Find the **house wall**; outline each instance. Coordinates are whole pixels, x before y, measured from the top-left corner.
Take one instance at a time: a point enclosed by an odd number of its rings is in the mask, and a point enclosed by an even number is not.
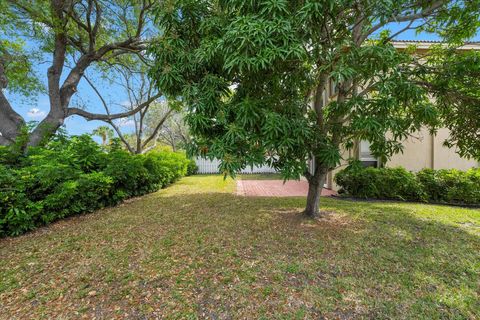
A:
[[[473,167],[478,167],[479,165],[477,161],[470,159],[466,159],[459,156],[454,148],[447,148],[442,144],[449,137],[449,129],[443,128],[438,130],[437,134],[432,136],[425,128],[403,142],[404,148],[403,153],[394,155],[385,165],[389,167],[401,166],[411,171],[419,171],[425,168],[438,169],[452,169],[467,170]]]
[[[396,167],[400,166],[410,171],[416,172],[426,168],[437,169],[450,169],[467,170],[474,167],[480,167],[480,163],[474,160],[462,158],[457,154],[455,149],[443,146],[443,142],[449,137],[449,129],[443,128],[438,130],[437,134],[433,137],[426,128],[414,134],[403,142],[404,148],[403,152],[395,155],[384,165],[387,167]],[[327,181],[327,187],[336,191],[340,188],[333,181],[334,175],[339,171],[344,168],[348,161],[343,159],[341,165],[330,172]],[[343,158],[346,159],[353,157],[358,158],[358,152],[355,150],[343,152]]]
[[[402,154],[400,153],[395,155],[384,165],[390,167],[396,167],[400,166],[412,171],[419,171],[425,168],[432,168],[433,142],[432,138],[427,129],[424,129],[419,132],[414,134],[403,142],[404,149]]]
[[[440,129],[437,134],[434,141],[434,164],[433,169],[448,169],[453,168],[461,170],[467,170],[473,167],[480,167],[479,163],[472,159],[466,159],[459,156],[455,151],[455,149],[450,149],[444,146],[443,147],[443,142],[448,138],[449,134],[449,129]]]
[[[400,166],[412,171],[416,172],[425,168],[440,169],[450,169],[467,170],[473,167],[480,167],[480,163],[474,160],[462,158],[455,152],[457,150],[444,147],[443,142],[449,137],[449,129],[443,128],[438,130],[437,134],[432,136],[427,129],[423,129],[403,141],[404,148],[403,152],[395,155],[384,165],[388,167],[395,167]],[[331,171],[327,178],[327,187],[334,190],[338,190],[338,186],[333,182],[335,174],[346,166],[348,158],[358,158],[358,147],[356,150],[343,152],[343,159],[340,166]],[[422,54],[428,53],[433,42],[399,41],[392,44],[399,50],[404,50],[411,45],[415,45],[417,53]],[[334,101],[336,92],[332,88],[332,84],[331,80],[324,93],[324,103],[327,103],[327,96]],[[462,46],[456,49],[461,51],[480,50],[479,44],[472,44]]]

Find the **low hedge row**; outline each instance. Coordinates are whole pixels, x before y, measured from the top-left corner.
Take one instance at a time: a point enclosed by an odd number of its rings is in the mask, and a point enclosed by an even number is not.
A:
[[[471,169],[467,171],[461,171],[453,169],[449,170],[439,170],[425,169],[417,173],[413,173],[408,171],[403,168],[366,168],[356,165],[352,165],[336,174],[335,179],[336,183],[341,187],[340,191],[354,197],[362,198],[385,199],[457,204],[480,205],[480,169]]]
[[[149,153],[145,155],[132,155],[125,151],[115,148],[106,152],[87,135],[70,138],[54,141],[42,148],[30,148],[25,155],[19,157],[7,156],[0,158],[0,236],[13,236],[21,234],[37,227],[68,216],[92,211],[107,206],[114,205],[127,198],[155,191],[175,181],[186,174],[190,162],[184,154],[164,151]],[[8,155],[10,150],[1,147],[0,155]]]

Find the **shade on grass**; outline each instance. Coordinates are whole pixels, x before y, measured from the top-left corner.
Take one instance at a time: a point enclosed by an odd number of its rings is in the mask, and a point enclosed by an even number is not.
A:
[[[160,317],[177,318],[317,318],[321,315],[331,318],[476,318],[480,312],[480,210],[418,204],[353,202],[335,199],[322,199],[322,210],[330,212],[327,219],[316,221],[306,220],[299,214],[304,205],[304,198],[246,198],[233,195],[234,181],[218,176],[193,176],[159,192],[129,201],[120,206],[65,220],[21,237],[0,240],[0,318],[39,318],[111,317],[148,318]]]

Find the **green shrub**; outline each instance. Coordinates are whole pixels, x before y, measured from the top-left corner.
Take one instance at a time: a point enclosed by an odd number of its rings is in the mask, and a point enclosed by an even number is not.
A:
[[[465,172],[453,169],[449,170],[444,169],[440,170],[424,169],[417,174],[418,179],[422,185],[428,197],[428,201],[437,202],[453,203],[464,204],[480,204],[480,169],[471,169]]]
[[[188,164],[187,169],[187,173],[186,175],[188,176],[196,174],[198,171],[198,166],[196,164],[195,160],[191,159],[190,158]]]
[[[71,165],[78,168],[86,173],[91,172],[98,170],[105,165],[105,154],[102,150],[100,146],[93,140],[91,136],[87,135],[83,135],[72,138],[65,152],[68,156]]]
[[[21,234],[37,227],[68,216],[89,212],[106,206],[115,204],[129,197],[136,196],[155,191],[177,180],[186,174],[189,162],[184,154],[167,151],[157,151],[144,155],[132,155],[116,147],[107,152],[94,142],[90,136],[84,135],[69,139],[65,137],[54,138],[44,147],[29,148],[22,155],[14,155],[9,148],[0,148],[0,155],[5,156],[4,161],[0,161],[0,236],[12,236]]]
[[[15,155],[12,151],[10,147],[2,146],[0,146],[0,165],[11,165],[15,164],[18,160],[18,155]]]
[[[148,161],[146,165],[153,170],[152,173],[156,176],[161,173],[158,168],[162,168],[164,177],[163,181],[163,186],[172,183],[176,181],[181,177],[186,175],[189,161],[184,154],[175,152],[154,151],[147,154]]]
[[[76,179],[82,172],[75,168],[66,164],[59,163],[51,161],[53,162],[48,162],[37,165],[25,167],[18,170],[19,179],[21,179],[25,187],[25,191],[29,194],[29,198],[34,201],[41,200],[54,191],[58,185],[63,183],[64,181]]]
[[[90,212],[110,204],[110,196],[113,183],[113,179],[102,172],[89,173],[81,174],[77,180],[69,180],[59,185],[56,190],[45,198],[42,202],[43,207],[42,222],[47,223],[62,218],[76,214]]]
[[[161,188],[169,184],[173,176],[173,174],[169,168],[163,165],[159,159],[158,159],[154,153],[150,153],[145,156],[144,165],[148,172],[149,176],[149,180],[155,182],[157,188]]]
[[[417,177],[427,195],[427,200],[437,202],[442,201],[442,199],[446,199],[447,191],[446,187],[443,183],[439,178],[439,174],[440,170],[427,169],[423,169],[423,170],[417,173]]]
[[[335,179],[336,183],[348,194],[355,197],[366,198],[386,199],[401,200],[424,200],[425,196],[421,186],[413,173],[409,172],[403,168],[363,168],[356,166],[351,166],[336,174]]]
[[[409,172],[402,168],[363,168],[356,165],[352,165],[336,174],[335,179],[336,183],[341,187],[341,191],[355,197],[381,199],[392,199],[418,201],[438,202],[456,204],[480,204],[480,169],[472,169],[465,172],[453,169],[451,170],[440,170],[424,169],[416,174]]]
[[[32,205],[25,193],[23,184],[18,179],[16,172],[0,164],[0,236],[11,235],[17,235],[27,231],[33,229],[34,225],[33,218],[27,214],[27,209]]]
[[[103,171],[107,175],[113,179],[114,189],[122,192],[125,197],[137,196],[145,194],[145,193],[155,191],[156,188],[150,179],[149,173],[147,169],[144,165],[144,155],[132,155],[125,151],[113,151],[107,157],[107,163]]]

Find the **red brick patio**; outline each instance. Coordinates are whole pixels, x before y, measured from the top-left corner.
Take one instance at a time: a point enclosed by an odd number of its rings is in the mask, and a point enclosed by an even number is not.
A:
[[[288,181],[284,184],[282,180],[239,180],[237,182],[237,189],[236,194],[243,196],[272,197],[306,196],[308,191],[308,185],[307,181]],[[321,196],[330,196],[336,194],[334,191],[323,188]]]

